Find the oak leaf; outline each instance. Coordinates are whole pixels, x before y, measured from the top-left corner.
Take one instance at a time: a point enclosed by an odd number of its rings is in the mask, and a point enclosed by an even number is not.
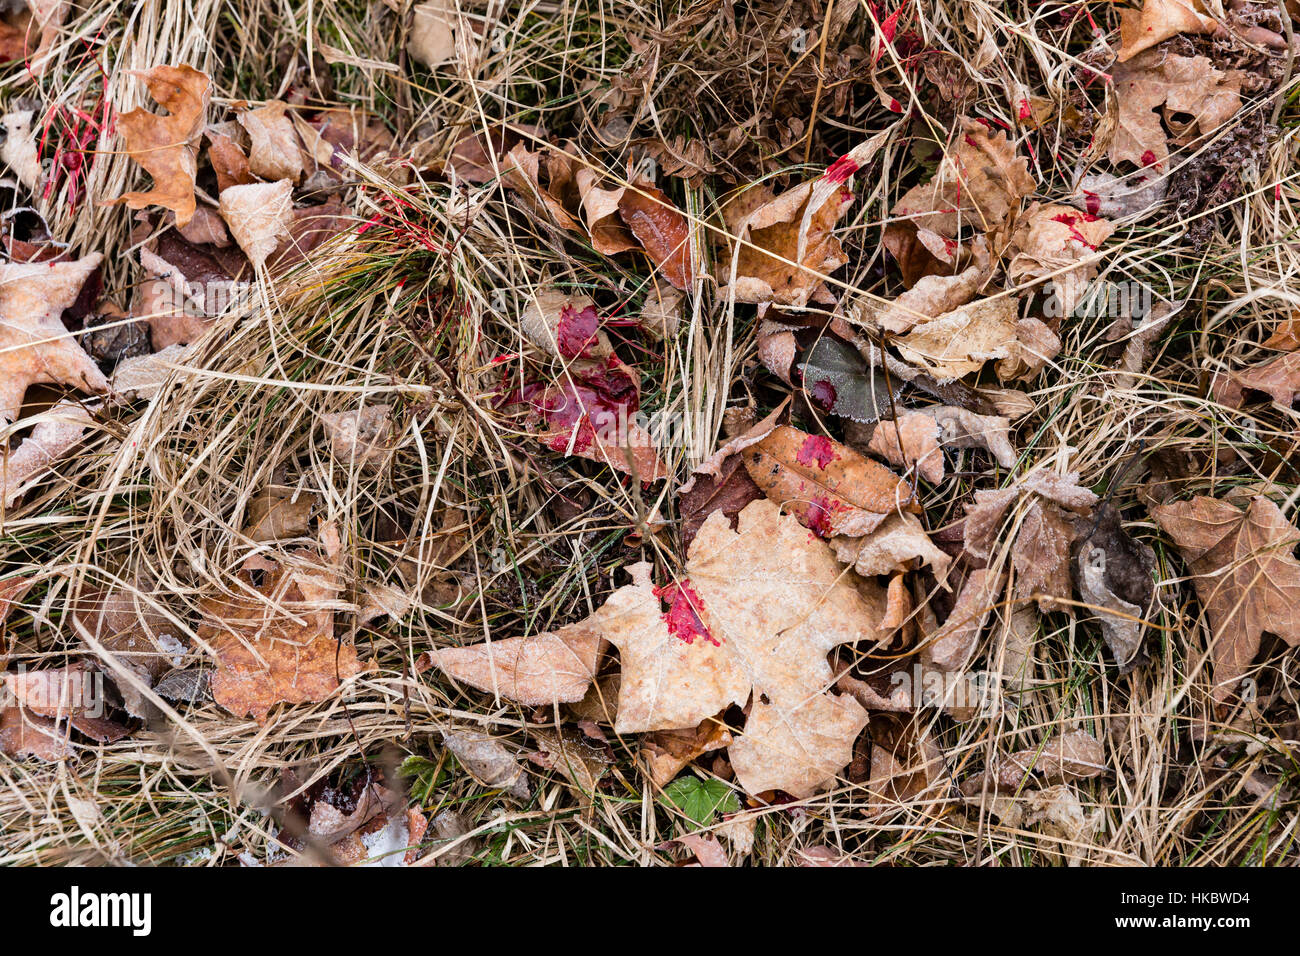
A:
[[[1210,622],[1215,699],[1226,700],[1239,679],[1248,672],[1258,652],[1264,632],[1275,634],[1293,647],[1300,643],[1300,562],[1292,555],[1300,533],[1272,500],[1256,494],[1241,508],[1234,499],[1221,500],[1206,496],[1151,508],[1154,519],[1176,544],[1192,574],[1196,592]]]
[[[126,152],[154,178],[153,188],[143,192],[129,192],[109,203],[126,203],[134,210],[152,204],[159,205],[174,211],[178,225],[186,225],[193,216],[196,206],[194,193],[199,141],[211,92],[211,82],[206,75],[186,65],[161,65],[141,73],[151,97],[168,112],[164,116],[141,108],[118,115],[117,123],[125,141]]]
[[[1126,8],[1120,11],[1121,24],[1120,28],[1121,42],[1118,59],[1123,62],[1179,33],[1211,34],[1220,30],[1219,24],[1207,14],[1202,0],[1144,0],[1141,10]]]
[[[1034,203],[1018,221],[1007,250],[1010,259],[1007,268],[1008,278],[1017,283],[1050,279],[1056,294],[1056,316],[1071,316],[1096,273],[1095,254],[1100,246],[1114,232],[1114,225],[1109,221],[1064,205]]]

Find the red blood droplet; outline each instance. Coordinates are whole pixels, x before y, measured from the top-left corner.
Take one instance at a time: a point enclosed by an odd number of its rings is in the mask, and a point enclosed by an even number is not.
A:
[[[804,524],[816,535],[821,538],[830,538],[834,533],[832,518],[833,513],[836,508],[826,497],[822,496],[813,500],[806,509]]]
[[[831,412],[835,405],[837,397],[837,391],[831,382],[823,380],[812,384],[808,391],[814,402],[824,411]]]
[[[1030,103],[1027,99],[1023,98],[1019,101],[1018,110],[1018,118],[1021,120],[1029,120],[1032,116],[1032,112]]]
[[[1084,191],[1086,208],[1089,214],[1095,216],[1100,212],[1101,204],[1099,196],[1095,193]]]
[[[838,158],[829,166],[824,174],[826,180],[837,183],[845,183],[860,168],[858,163],[846,155]]]
[[[797,461],[801,464],[808,466],[816,465],[820,469],[824,470],[828,464],[837,457],[831,442],[828,438],[818,435],[810,435],[806,437],[796,455]]]
[[[1144,166],[1153,166],[1156,162],[1156,156],[1152,150],[1146,150],[1141,157],[1141,161]]]

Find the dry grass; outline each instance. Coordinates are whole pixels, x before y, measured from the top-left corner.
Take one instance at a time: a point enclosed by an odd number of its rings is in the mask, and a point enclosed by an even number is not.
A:
[[[234,587],[232,569],[266,547],[239,533],[251,499],[273,482],[320,497],[315,526],[341,529],[348,579],[406,586],[400,562],[413,559],[419,586],[455,570],[468,595],[458,603],[422,601],[404,618],[343,630],[375,665],[326,703],[277,709],[264,727],[207,703],[176,705],[120,743],[86,747],[64,766],[0,759],[0,861],[226,865],[280,854],[274,788],[288,769],[307,785],[417,758],[412,797],[434,812],[452,808],[468,822],[476,860],[485,864],[667,864],[675,857],[657,845],[694,827],[662,801],[637,767],[637,741],[612,737],[615,764],[597,794],[584,794],[559,773],[531,768],[535,795],[524,805],[484,788],[446,761],[437,732],[455,724],[481,726],[522,752],[563,716],[503,704],[413,668],[427,648],[538,632],[586,615],[638,557],[679,568],[676,532],[628,538],[654,511],[673,519],[675,480],[639,492],[605,468],[544,452],[493,399],[505,376],[532,362],[515,318],[533,288],[556,282],[633,313],[646,293],[647,263],[603,258],[536,224],[494,184],[463,193],[440,179],[384,164],[354,170],[357,221],[382,218],[269,288],[252,313],[225,318],[154,402],[106,406],[93,439],[50,481],[2,520],[2,572],[40,578],[5,634],[9,664],[63,663],[89,654],[68,625],[67,602],[84,588],[128,587],[165,612],[191,641],[190,666],[209,658],[195,631],[199,596]],[[668,188],[706,234],[730,180],[799,177],[899,118],[882,107],[858,64],[835,74],[836,56],[869,47],[882,12],[865,3],[825,57],[817,42],[827,10],[813,2],[725,8],[702,0],[699,25],[645,46],[680,10],[626,0],[462,6],[474,21],[504,28],[464,75],[406,68],[402,18],[383,3],[95,3],[74,13],[41,81],[11,69],[0,96],[83,110],[103,95],[119,111],[139,105],[143,92],[129,71],[179,61],[212,72],[220,103],[282,94],[278,50],[329,47],[336,107],[370,110],[396,134],[395,155],[439,158],[463,132],[504,120],[540,123],[618,180],[633,149],[600,109],[614,83],[659,135],[708,138],[740,128],[733,151],[715,150],[718,174]],[[826,844],[870,862],[915,865],[1296,863],[1295,657],[1280,646],[1260,656],[1258,702],[1225,718],[1208,705],[1207,627],[1178,557],[1137,508],[1131,529],[1158,548],[1160,585],[1148,632],[1151,663],[1121,677],[1083,607],[1043,615],[1024,694],[993,717],[958,723],[932,710],[916,715],[942,749],[945,773],[921,795],[894,805],[850,782],[795,805],[747,808],[741,818],[757,820],[753,864],[784,864],[798,848]],[[1036,410],[1017,424],[1022,467],[1062,464],[1131,505],[1152,448],[1208,456],[1185,490],[1221,492],[1233,484],[1270,483],[1295,507],[1297,413],[1273,406],[1238,412],[1215,405],[1202,386],[1216,369],[1249,361],[1278,319],[1300,304],[1294,115],[1282,109],[1278,133],[1243,176],[1243,196],[1216,210],[1205,248],[1192,249],[1178,217],[1121,229],[1097,256],[1105,278],[1146,280],[1184,307],[1158,345],[1150,373],[1118,383],[1103,319],[1068,325],[1060,357],[1031,387]],[[1091,41],[1085,19],[1062,28],[1061,4],[924,1],[910,4],[902,25],[922,43],[970,64],[987,36],[995,48],[962,109],[1013,126],[1020,90],[1062,102],[1079,93],[1079,60]],[[664,452],[680,481],[719,436],[723,407],[752,394],[769,407],[780,391],[755,362],[752,309],[716,297],[707,282],[689,302],[680,336],[641,360],[647,410],[671,409],[687,422],[687,441]],[[990,758],[1081,727],[1105,743],[1109,773],[1074,785],[1096,828],[1085,841],[1009,825],[955,788]],[[834,285],[865,295],[896,295],[878,244],[886,209],[922,172],[921,135],[945,141],[954,115],[921,94],[912,124],[898,126],[848,228],[851,264]],[[130,212],[97,204],[142,178],[106,130],[95,143],[86,199],[60,189],[40,204],[58,238],[107,255],[106,290],[120,298],[141,275],[129,254]],[[342,469],[322,445],[320,416],[379,400],[395,405],[399,450],[384,470]],[[925,498],[930,529],[952,523],[972,490],[1011,479],[970,451]],[[1035,168],[1041,196],[1069,193],[1084,143],[1059,139],[1057,162]],[[466,545],[435,563],[409,542],[449,526]],[[1002,664],[1010,612],[1001,607],[979,650],[996,671]],[[883,74],[894,87],[923,83],[889,48]],[[1296,86],[1256,94],[1244,112],[1267,116]],[[1270,797],[1245,788],[1257,770],[1280,789]],[[791,28],[809,29],[808,53],[790,52]],[[1088,5],[1104,30],[1117,25],[1109,4]],[[402,195],[411,230],[396,228],[392,198]],[[1227,448],[1242,462],[1219,472]]]

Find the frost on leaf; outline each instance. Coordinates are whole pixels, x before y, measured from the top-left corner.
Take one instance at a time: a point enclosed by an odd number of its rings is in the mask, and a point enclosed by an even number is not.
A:
[[[232,593],[206,598],[199,607],[204,620],[197,634],[216,652],[217,668],[210,682],[214,700],[236,716],[248,715],[262,723],[275,704],[326,700],[343,681],[361,671],[354,647],[341,643],[334,635],[334,610],[329,603],[337,599],[339,584],[335,570],[320,565],[310,553],[302,549],[277,561],[258,556],[249,559],[237,575],[238,587]]]
[[[33,478],[37,478],[79,443],[92,420],[83,407],[73,402],[63,401],[39,416],[31,433],[10,452],[0,452],[0,496],[6,509],[13,506]]]
[[[96,364],[61,323],[62,312],[73,305],[86,281],[100,265],[103,256],[96,253],[76,261],[48,263],[7,263],[0,265],[0,423],[11,423],[18,417],[27,387],[36,384],[62,385],[92,392],[105,392],[109,384]]]
[[[141,73],[151,96],[168,113],[160,115],[141,108],[119,115],[116,121],[124,139],[126,152],[154,178],[153,188],[143,192],[128,192],[112,202],[125,202],[133,209],[141,209],[150,204],[159,205],[172,210],[179,226],[188,224],[196,209],[194,193],[199,143],[212,84],[206,75],[186,65],[174,66],[162,65]]]

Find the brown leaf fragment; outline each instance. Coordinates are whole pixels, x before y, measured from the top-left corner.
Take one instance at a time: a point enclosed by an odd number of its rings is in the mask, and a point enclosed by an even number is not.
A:
[[[491,641],[466,647],[440,649],[428,652],[426,659],[454,680],[511,701],[531,706],[553,706],[558,703],[574,703],[583,699],[595,674],[598,661],[605,645],[602,635],[602,616],[600,611],[585,621],[568,625],[554,632]]]
[[[1029,748],[1010,754],[992,770],[963,782],[961,791],[968,796],[972,796],[987,788],[1005,792],[1022,790],[1035,775],[1049,783],[1091,778],[1099,775],[1107,770],[1102,743],[1085,731],[1077,730],[1050,738],[1039,748]]]
[[[923,412],[906,412],[897,419],[878,423],[869,440],[867,450],[879,455],[892,464],[910,470],[915,468],[920,477],[933,484],[941,482],[944,476],[944,457],[939,439],[940,428],[935,418]]]
[[[969,661],[984,627],[997,602],[1006,577],[989,569],[978,569],[971,572],[962,587],[953,608],[944,624],[932,634],[926,635],[920,658],[925,665],[946,672],[960,671]]]
[[[1212,387],[1216,400],[1229,407],[1240,408],[1245,402],[1246,390],[1265,393],[1277,404],[1289,407],[1300,397],[1300,350],[1277,357],[1252,368],[1222,373],[1215,378]]]
[[[0,425],[17,420],[27,387],[36,384],[54,384],[99,393],[108,390],[108,382],[96,364],[61,323],[62,313],[74,304],[87,281],[100,266],[103,256],[96,252],[82,259],[69,262],[0,264]]]
[[[179,225],[187,225],[195,212],[195,185],[199,141],[211,92],[211,82],[206,75],[186,65],[162,65],[137,74],[144,79],[150,95],[167,112],[164,116],[141,108],[118,115],[117,126],[123,137],[127,154],[154,178],[153,188],[144,192],[128,192],[109,204],[125,202],[133,209],[141,209],[150,204],[159,205],[172,210]]]
[[[286,180],[296,183],[303,173],[301,145],[292,121],[286,114],[286,103],[273,99],[262,107],[240,113],[237,117],[239,123],[248,133],[251,144],[248,159],[251,172],[262,179],[271,181]]]
[[[168,670],[179,665],[186,650],[182,632],[156,604],[154,599],[138,590],[120,587],[106,590],[86,590],[70,606],[73,628],[86,646],[105,662],[107,675],[115,680],[125,708],[132,716],[145,718],[150,712],[145,696],[130,682],[117,676],[115,669],[107,665],[107,659],[129,671],[147,687],[151,687]]]
[[[35,193],[43,175],[36,134],[31,127],[34,117],[34,111],[29,109],[10,112],[0,117],[0,127],[4,134],[4,141],[0,145],[0,159],[29,191]]]
[[[572,158],[558,149],[547,147],[538,152],[531,151],[525,142],[519,142],[501,158],[502,181],[513,190],[528,207],[563,230],[587,234],[579,219],[579,201]]]
[[[7,620],[10,614],[30,589],[36,581],[33,577],[19,576],[0,581],[0,624]]]
[[[1035,498],[1030,504],[1023,518],[1011,554],[1011,563],[1016,572],[1014,594],[1018,600],[1036,599],[1039,609],[1047,612],[1057,606],[1055,599],[1069,600],[1072,596],[1072,577],[1070,565],[1071,546],[1076,534],[1075,518],[1050,502]]]
[[[1139,167],[1150,167],[1157,173],[1168,172],[1169,147],[1159,111],[1162,106],[1171,126],[1177,131],[1174,141],[1182,146],[1211,133],[1234,117],[1240,109],[1241,72],[1216,70],[1210,59],[1204,56],[1186,57],[1151,49],[1113,67],[1112,80],[1118,103],[1118,117],[1108,156],[1114,164],[1129,162]],[[1172,120],[1179,115],[1191,117],[1186,123],[1176,124]]]
[[[73,758],[74,752],[65,733],[60,731],[57,723],[52,719],[27,713],[21,707],[14,706],[0,708],[0,752],[16,758],[34,756],[49,763]]]
[[[1227,700],[1258,654],[1263,632],[1274,633],[1292,647],[1300,643],[1300,562],[1292,555],[1300,533],[1273,501],[1257,494],[1241,507],[1236,500],[1220,500],[1205,496],[1151,508],[1152,517],[1177,545],[1192,574],[1197,596],[1208,618],[1211,632],[1211,657],[1214,667],[1214,699]]]
[[[953,448],[984,448],[990,452],[997,463],[1004,468],[1014,468],[1018,457],[1009,439],[1010,421],[1006,417],[982,415],[954,406],[940,406],[923,410],[926,414],[932,416],[939,427],[939,441],[942,446]]]
[[[252,172],[248,157],[241,146],[228,136],[210,128],[205,132],[209,141],[208,158],[217,178],[219,195],[231,186],[252,184],[257,181]]]
[[[216,652],[217,666],[210,684],[214,701],[237,716],[249,715],[262,724],[275,704],[325,700],[339,688],[340,682],[361,672],[355,649],[334,638],[334,609],[328,605],[338,596],[337,572],[318,563],[310,551],[300,550],[277,560],[252,557],[236,575],[239,586],[233,593],[210,596],[199,603],[203,621],[197,633]]]
[[[507,750],[500,740],[480,731],[466,728],[456,728],[442,732],[443,741],[448,749],[467,772],[484,787],[503,790],[517,799],[526,801],[532,792],[526,772],[514,755]]]
[[[299,493],[294,488],[271,485],[249,501],[244,532],[251,540],[260,542],[302,537],[309,535],[310,520],[319,500],[319,496],[309,493]]]
[[[663,192],[649,183],[641,182],[623,191],[618,201],[619,216],[667,281],[678,290],[691,289],[696,273],[690,222]]]
[[[988,271],[977,266],[972,266],[961,272],[951,275],[934,274],[921,277],[914,285],[871,316],[879,327],[896,334],[906,333],[918,324],[959,308],[972,300],[988,277]]]
[[[457,17],[456,4],[448,0],[434,0],[417,4],[414,8],[407,43],[407,50],[412,58],[428,67],[433,68],[456,60],[456,33]]]
[[[1263,347],[1283,351],[1291,351],[1300,350],[1300,313],[1293,313],[1291,317],[1280,321],[1268,339],[1263,343]]]
[[[686,866],[696,866],[708,868],[725,868],[731,865],[725,850],[718,838],[710,834],[697,834],[682,835],[661,845],[660,849],[680,846],[688,850],[693,856],[696,862]]]
[[[773,500],[797,516],[804,525],[822,537],[837,535],[861,536],[876,529],[889,513],[912,504],[913,492],[908,483],[888,469],[844,445],[820,435],[812,435],[789,426],[779,426],[743,453],[744,464],[752,479]]]
[[[641,759],[645,765],[650,779],[656,788],[663,788],[683,769],[704,754],[730,746],[733,740],[730,730],[721,717],[707,719],[694,728],[679,730],[661,730],[646,735],[641,742]]]
[[[942,382],[954,380],[981,369],[985,362],[996,359],[1005,359],[1012,355],[1018,340],[1017,316],[1018,308],[1016,300],[1007,296],[981,299],[930,320],[918,324],[896,341],[899,352],[905,360],[924,369]]]
[[[1123,673],[1137,664],[1144,618],[1153,600],[1155,588],[1153,573],[1156,565],[1154,550],[1148,545],[1135,539],[1124,530],[1118,510],[1107,502],[1099,506],[1095,517],[1083,523],[1086,532],[1075,545],[1075,582],[1084,601],[1093,605],[1101,624],[1103,635]]]
[[[531,732],[539,746],[538,752],[528,755],[530,762],[545,769],[557,771],[585,798],[589,799],[594,796],[598,784],[608,771],[612,762],[605,748],[588,743],[582,733],[568,728],[557,731],[538,729]]]
[[[619,215],[620,201],[626,192],[624,188],[606,189],[599,187],[599,175],[591,168],[581,167],[575,172],[575,181],[581,201],[582,220],[586,226],[593,248],[602,255],[613,255],[639,248],[640,244]]]
[[[1011,281],[1022,284],[1050,280],[1053,298],[1046,307],[1053,318],[1072,316],[1097,273],[1097,251],[1114,231],[1114,224],[1089,212],[1082,212],[1065,205],[1035,203],[1019,218],[1007,250],[1009,258],[1007,273]],[[1040,334],[1029,338],[1030,343],[1044,344]],[[1061,343],[1057,339],[1049,360],[1059,349]],[[1004,378],[1014,377],[1005,373]]]
[[[683,548],[688,548],[706,519],[715,511],[720,511],[734,524],[741,510],[751,502],[764,497],[763,491],[751,478],[740,453],[729,455],[721,464],[717,478],[703,473],[679,496],[679,511],[682,517],[681,539]]]
[[[1221,30],[1219,24],[1208,15],[1201,0],[1144,0],[1141,11],[1127,7],[1120,11],[1121,24],[1120,29],[1121,44],[1118,56],[1120,62],[1128,61],[1137,54],[1181,33],[1211,34]]]
[[[894,512],[888,515],[876,530],[862,537],[836,536],[829,541],[839,560],[851,565],[858,574],[865,576],[893,574],[923,566],[932,566],[937,579],[944,581],[951,558],[933,544],[915,514]]]

